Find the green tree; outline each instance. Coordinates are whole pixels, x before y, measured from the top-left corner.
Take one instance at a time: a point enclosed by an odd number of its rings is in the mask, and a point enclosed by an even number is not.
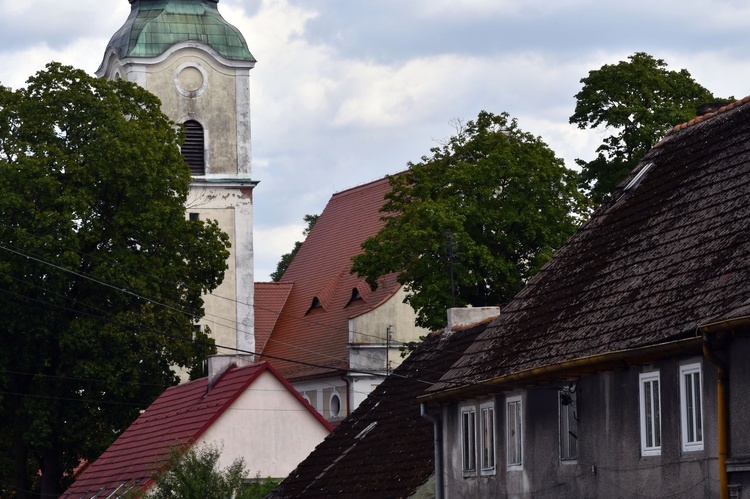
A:
[[[282,255],[275,271],[269,275],[274,283],[280,281],[284,273],[291,263],[297,253],[303,244],[301,241],[296,241],[294,247],[291,252]],[[307,226],[303,231],[303,236],[307,237],[310,232],[320,216],[318,215],[305,214],[303,218],[307,225]]]
[[[701,105],[717,101],[713,94],[695,81],[685,68],[678,71],[668,70],[666,62],[641,52],[629,56],[628,61],[622,61],[614,65],[604,65],[599,69],[590,71],[588,76],[580,80],[584,87],[575,96],[577,101],[575,111],[569,121],[582,129],[591,128],[602,128],[610,132],[597,149],[597,157],[591,161],[575,160],[582,169],[579,183],[582,188],[589,190],[592,199],[599,204],[619,184],[653,145],[673,126],[688,121],[696,116],[696,109]]]
[[[195,448],[173,449],[163,472],[155,478],[155,484],[145,497],[152,499],[170,499],[174,498],[187,499],[261,499],[277,486],[278,481],[271,479],[260,480],[258,476],[250,483],[248,476],[243,458],[236,459],[227,468],[221,469],[217,466],[222,452],[217,448],[208,444]]]
[[[363,244],[363,253],[354,258],[352,270],[374,287],[381,276],[395,271],[409,294],[406,300],[416,312],[418,325],[434,329],[444,327],[446,307],[467,305],[480,306],[504,304],[512,298],[573,232],[586,208],[586,201],[577,189],[575,172],[567,169],[542,140],[522,131],[516,121],[505,113],[497,115],[482,111],[474,121],[458,125],[456,134],[440,147],[436,147],[418,163],[410,163],[406,172],[390,177],[391,190],[382,209],[386,223],[382,230]]]
[[[54,62],[28,80],[26,88],[15,91],[0,87],[0,289],[3,298],[0,302],[0,448],[4,449],[5,472],[11,462],[13,476],[0,476],[0,497],[57,497],[82,459],[94,460],[166,387],[178,381],[172,367],[195,368],[214,348],[208,337],[193,326],[204,310],[201,295],[219,286],[226,266],[228,238],[214,222],[188,221],[184,211],[191,178],[179,150],[180,131],[161,111],[158,99],[143,89],[125,81],[109,82]]]

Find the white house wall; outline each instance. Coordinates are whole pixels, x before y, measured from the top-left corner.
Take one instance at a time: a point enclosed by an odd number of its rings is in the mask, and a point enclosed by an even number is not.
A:
[[[197,445],[204,443],[218,445],[223,449],[218,467],[225,468],[239,457],[244,458],[247,471],[253,476],[257,473],[262,477],[282,478],[288,475],[329,433],[322,423],[274,376],[266,370],[251,385],[211,426],[198,440]]]
[[[405,342],[418,341],[421,336],[427,335],[430,331],[415,326],[416,314],[411,307],[403,302],[406,294],[402,286],[394,295],[374,309],[361,315],[349,319],[350,365],[353,370],[379,370],[383,372],[387,370],[386,359],[387,334],[389,329],[391,334],[390,343],[390,349],[387,354],[391,369],[397,367],[403,359],[400,354],[399,347]]]

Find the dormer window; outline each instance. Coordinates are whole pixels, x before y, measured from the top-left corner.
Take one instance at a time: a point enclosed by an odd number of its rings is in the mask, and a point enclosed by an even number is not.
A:
[[[353,302],[358,301],[362,301],[363,299],[358,288],[354,287],[352,291],[350,299],[344,308],[345,308],[352,304]]]
[[[317,309],[323,308],[321,303],[317,296],[313,298],[312,303],[306,314],[311,312],[312,310]]]
[[[184,158],[190,169],[192,176],[201,176],[205,175],[204,132],[203,126],[196,120],[189,120],[184,123],[185,131],[185,139],[181,151]]]

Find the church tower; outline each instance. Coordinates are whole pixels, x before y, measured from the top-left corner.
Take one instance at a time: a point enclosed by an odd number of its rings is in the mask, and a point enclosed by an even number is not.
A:
[[[211,294],[204,297],[206,315],[202,322],[209,326],[217,345],[229,347],[218,353],[255,352],[253,303],[254,299],[252,193],[257,182],[251,178],[250,73],[256,62],[240,32],[224,20],[218,10],[218,0],[130,0],[131,12],[125,23],[110,40],[97,76],[109,79],[124,79],[137,83],[161,99],[163,112],[172,120],[184,126],[186,136],[182,151],[192,175],[187,211],[189,217],[216,220],[231,239],[231,254],[223,283]]]

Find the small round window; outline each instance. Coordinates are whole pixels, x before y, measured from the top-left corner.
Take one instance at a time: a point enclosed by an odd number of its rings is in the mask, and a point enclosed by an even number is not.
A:
[[[338,393],[334,392],[331,396],[330,403],[330,409],[331,417],[339,417],[341,414],[341,399]]]

